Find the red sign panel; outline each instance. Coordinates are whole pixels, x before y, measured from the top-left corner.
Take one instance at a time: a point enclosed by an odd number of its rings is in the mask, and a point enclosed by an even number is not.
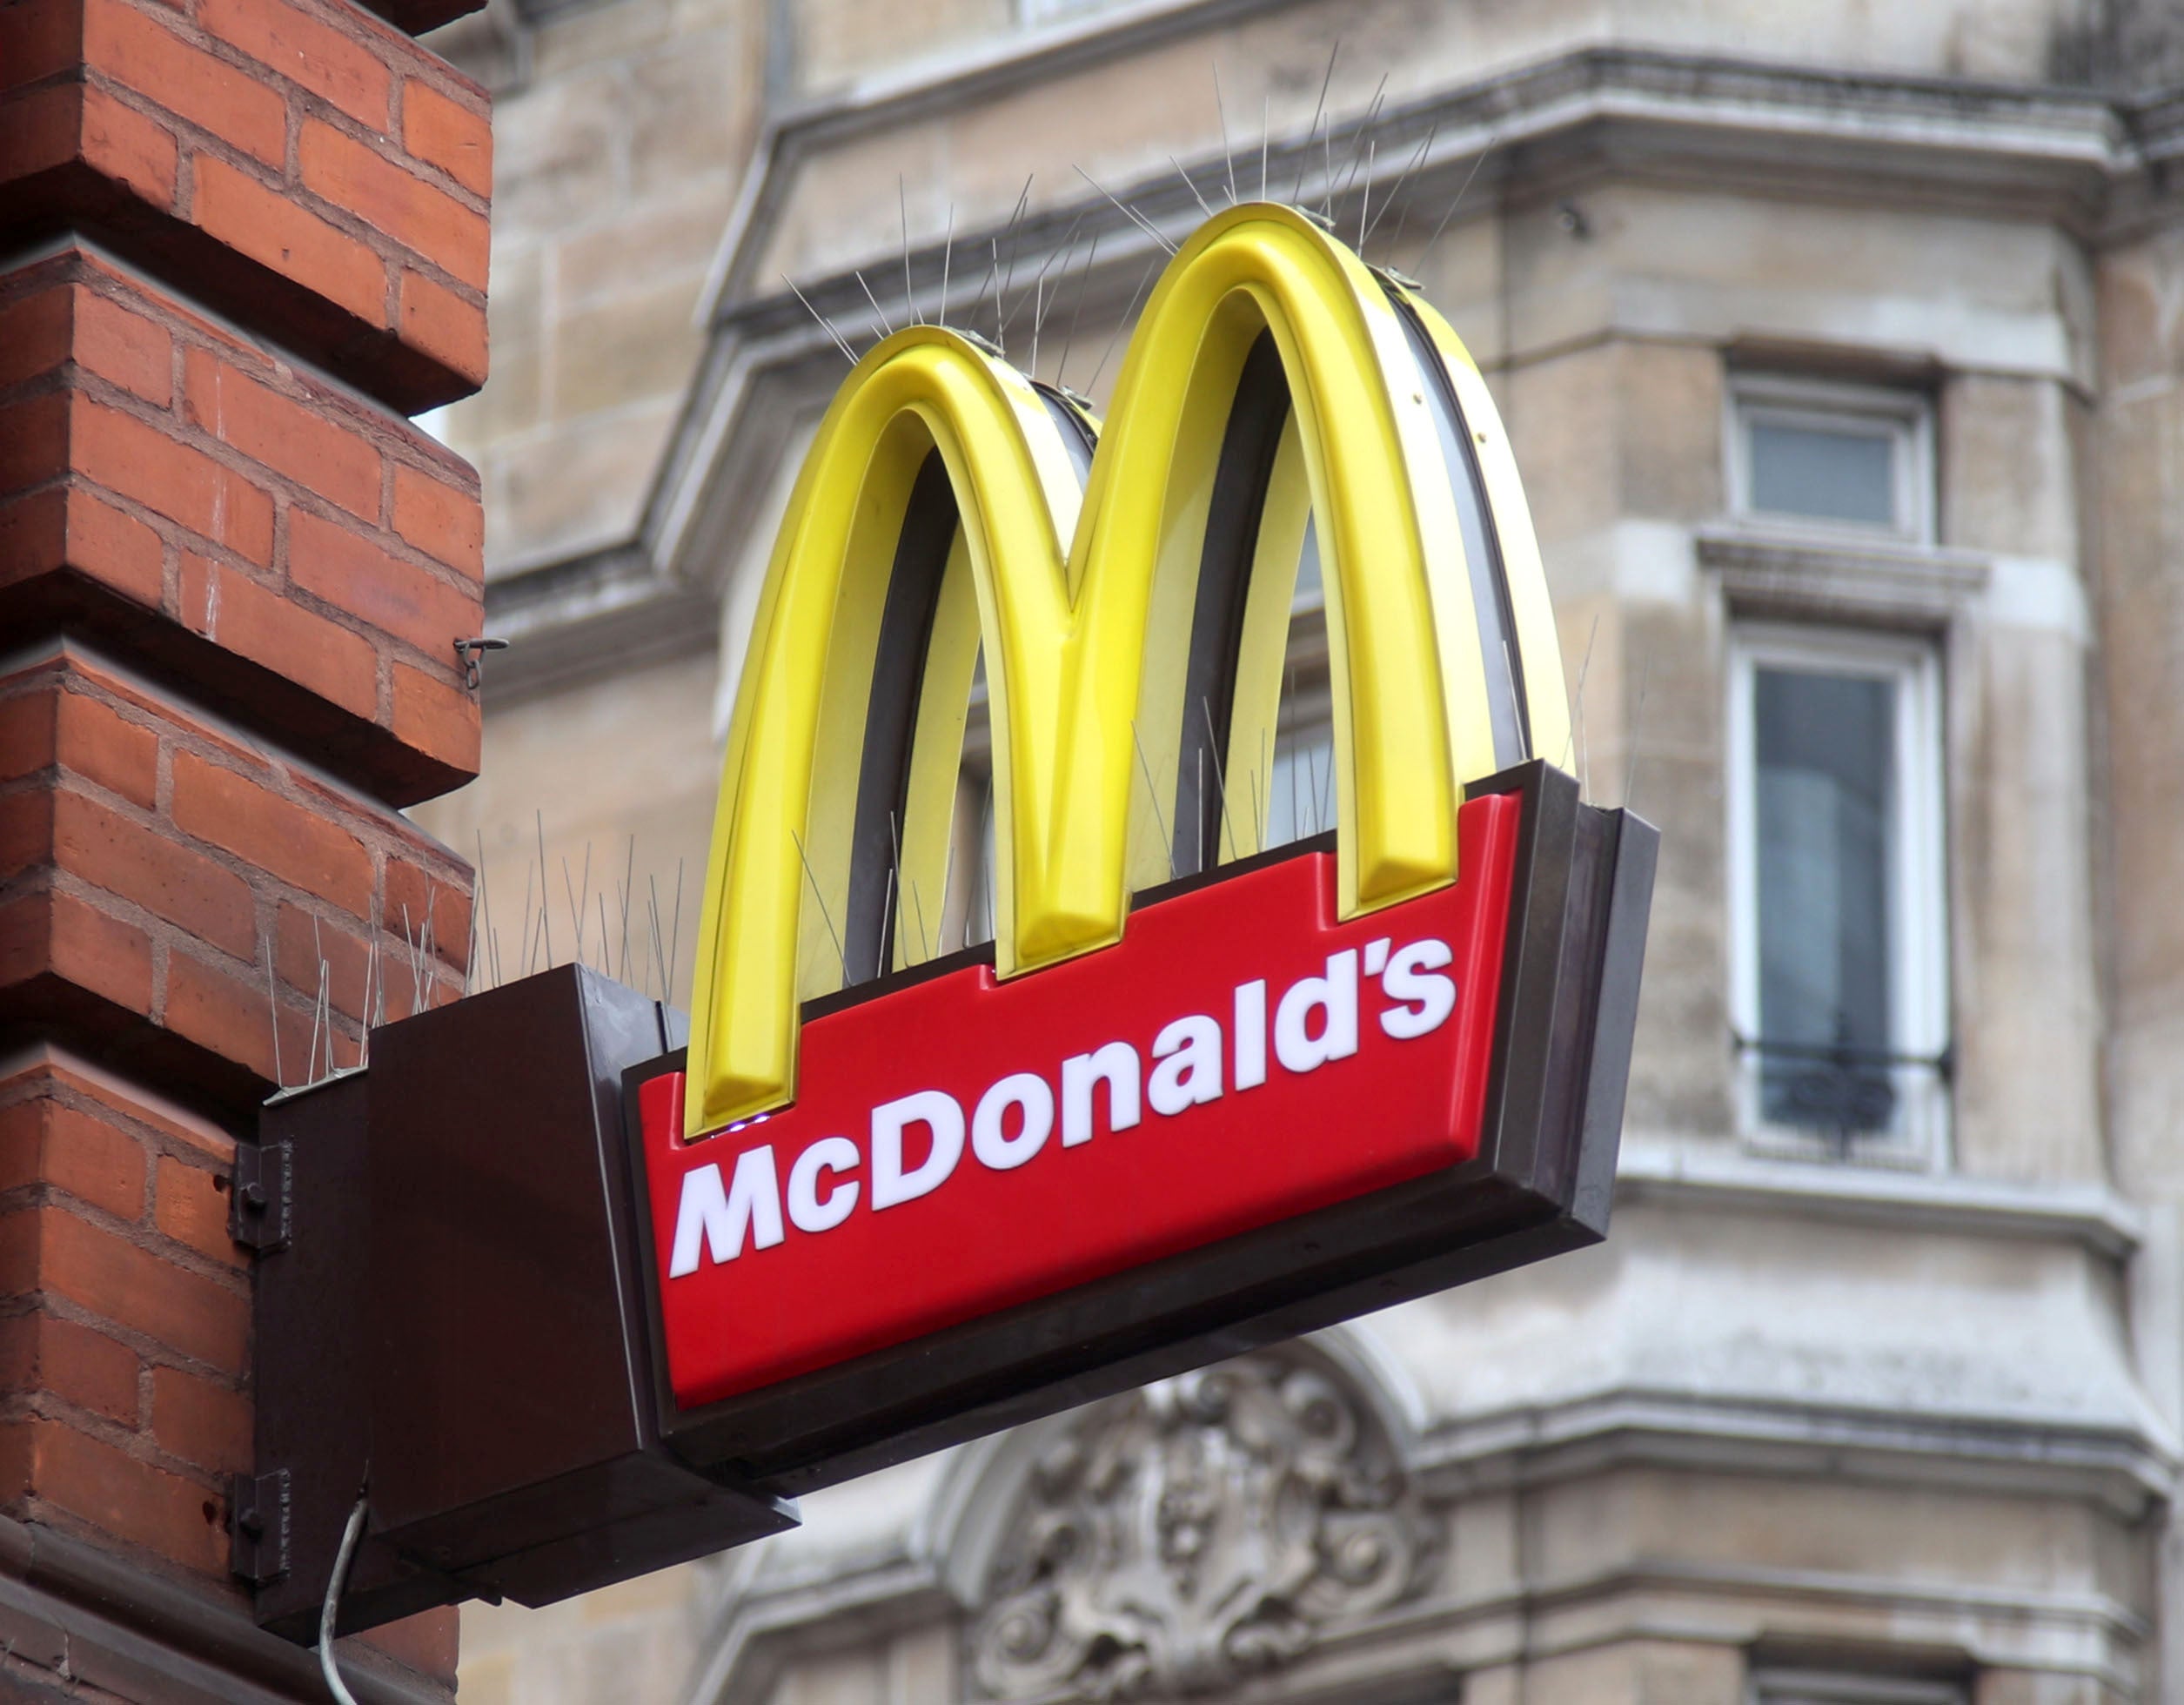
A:
[[[683,1075],[664,1074],[640,1088],[645,1169],[669,1380],[683,1409],[699,1406],[1468,1160],[1477,1152],[1489,1070],[1520,806],[1515,795],[1473,799],[1459,815],[1460,881],[1454,886],[1344,923],[1336,920],[1334,856],[1310,852],[1189,890],[1136,912],[1118,945],[1004,983],[975,964],[839,1010],[804,1026],[798,1103],[691,1144],[681,1140]]]

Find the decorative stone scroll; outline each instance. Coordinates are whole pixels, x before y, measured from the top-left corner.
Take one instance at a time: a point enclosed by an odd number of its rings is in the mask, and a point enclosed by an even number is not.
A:
[[[1417,1585],[1428,1561],[1429,1534],[1386,1440],[1357,1399],[1302,1351],[1260,1353],[1156,1384],[1093,1407],[1036,1464],[990,1583],[988,1609],[971,1632],[970,1669],[987,1696],[1004,1700],[1126,1700],[1205,1694],[1285,1662],[1310,1646],[1324,1628],[1381,1609]]]

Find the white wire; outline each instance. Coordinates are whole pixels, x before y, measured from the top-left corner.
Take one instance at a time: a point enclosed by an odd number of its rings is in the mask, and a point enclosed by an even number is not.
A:
[[[335,1626],[338,1608],[363,1527],[368,1505],[367,1498],[360,1498],[347,1521],[323,1602],[319,1632],[318,1652],[322,1674],[336,1705],[358,1705],[342,1681],[334,1656]]]

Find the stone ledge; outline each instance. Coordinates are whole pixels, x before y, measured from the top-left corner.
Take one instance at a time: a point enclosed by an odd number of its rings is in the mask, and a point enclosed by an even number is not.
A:
[[[1953,1173],[1917,1173],[1883,1168],[1767,1159],[1730,1151],[1716,1155],[1696,1153],[1689,1147],[1626,1139],[1618,1168],[1618,1199],[1732,1212],[1759,1212],[1866,1225],[2000,1238],[2073,1242],[2119,1265],[2137,1252],[2145,1238],[2144,1221],[2130,1205],[2105,1185],[2022,1184]]]

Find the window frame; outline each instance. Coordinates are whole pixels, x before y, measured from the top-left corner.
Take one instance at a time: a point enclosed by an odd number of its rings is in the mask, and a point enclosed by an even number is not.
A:
[[[1939,641],[1923,634],[1740,619],[1731,628],[1726,725],[1727,889],[1729,900],[1730,1020],[1734,1044],[1738,1131],[1749,1147],[1775,1156],[1938,1170],[1948,1162],[1952,1034],[1942,660]],[[1892,1053],[1934,1061],[1933,1064],[1898,1064],[1889,1068],[1896,1106],[1891,1129],[1843,1142],[1828,1134],[1765,1120],[1761,1092],[1760,1017],[1756,729],[1753,708],[1757,673],[1762,667],[1868,675],[1897,684],[1894,868],[1890,873],[1890,896],[1899,926],[1889,947]]]
[[[1768,373],[1732,374],[1728,392],[1728,425],[1725,438],[1730,514],[1740,523],[1755,528],[1850,540],[1888,540],[1928,546],[1937,540],[1932,400],[1919,391]],[[1752,462],[1749,432],[1758,423],[1839,431],[1848,426],[1871,431],[1877,427],[1891,441],[1894,520],[1889,524],[1850,521],[1758,508],[1752,500]]]

